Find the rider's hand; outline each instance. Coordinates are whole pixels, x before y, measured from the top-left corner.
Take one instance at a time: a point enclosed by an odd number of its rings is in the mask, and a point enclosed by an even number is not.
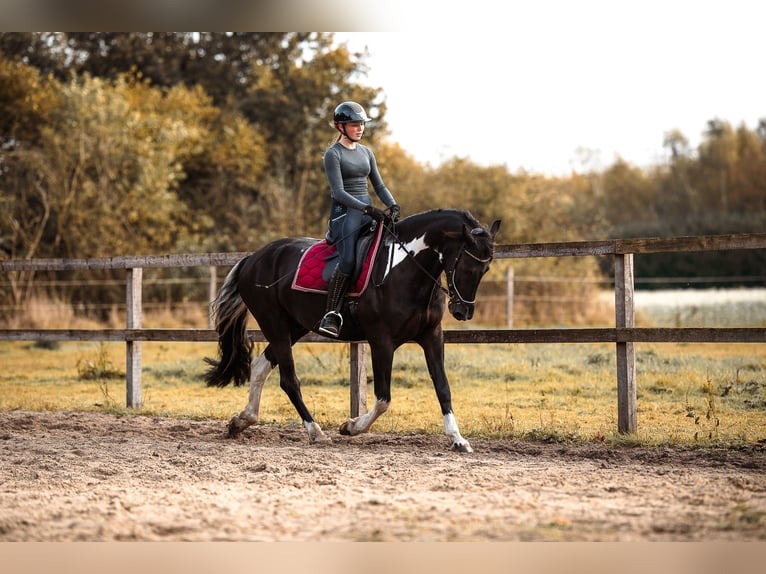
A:
[[[373,219],[379,222],[383,222],[386,218],[386,214],[381,210],[371,205],[365,207],[363,213],[369,216]]]
[[[391,221],[395,223],[399,221],[400,217],[400,209],[399,205],[395,204],[391,205],[388,210]]]

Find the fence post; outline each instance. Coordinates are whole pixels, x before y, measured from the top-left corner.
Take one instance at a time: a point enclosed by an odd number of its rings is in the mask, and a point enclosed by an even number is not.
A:
[[[209,271],[208,301],[208,327],[213,330],[215,327],[212,310],[212,304],[217,295],[217,266],[210,266]]]
[[[367,413],[367,380],[366,357],[366,348],[365,343],[350,342],[350,416],[353,418],[361,415]]]
[[[513,328],[513,320],[514,322],[513,314],[514,292],[514,270],[512,266],[509,266],[506,273],[506,328]]]
[[[127,340],[126,345],[126,407],[131,408],[140,408],[142,404],[142,386],[141,381],[142,369],[141,365],[142,355],[141,341]],[[127,329],[140,329],[142,321],[142,268],[128,268],[127,273],[127,318],[126,325]]]
[[[635,433],[637,429],[636,382],[635,350],[633,342],[616,342],[616,351],[618,410],[618,433]],[[631,328],[635,326],[634,311],[634,281],[633,254],[615,254],[615,316],[617,328]]]

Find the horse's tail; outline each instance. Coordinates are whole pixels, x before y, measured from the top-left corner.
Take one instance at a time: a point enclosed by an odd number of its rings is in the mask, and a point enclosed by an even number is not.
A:
[[[206,372],[204,377],[208,386],[224,387],[233,379],[236,385],[241,385],[250,379],[251,362],[253,343],[247,339],[247,316],[248,310],[238,291],[237,284],[241,268],[246,257],[237,263],[228,274],[221,289],[212,306],[212,313],[215,320],[215,328],[218,334],[218,353],[221,360],[216,360],[208,358],[203,359],[212,367]]]

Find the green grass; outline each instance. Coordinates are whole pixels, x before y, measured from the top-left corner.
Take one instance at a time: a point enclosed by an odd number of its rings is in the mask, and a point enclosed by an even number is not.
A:
[[[766,346],[749,344],[637,344],[638,433],[627,437],[617,434],[616,380],[613,344],[528,344],[524,345],[447,345],[445,363],[450,380],[456,416],[463,435],[553,442],[568,441],[598,441],[660,445],[753,445],[766,439]],[[206,367],[202,358],[215,355],[215,343],[143,343],[143,408],[125,409],[125,350],[123,344],[66,342],[45,349],[28,342],[0,342],[0,410],[74,410],[227,420],[245,406],[248,391],[245,387],[207,388],[201,379]],[[406,345],[395,354],[392,408],[375,424],[374,432],[442,434],[443,426],[436,398],[419,346]],[[349,351],[347,344],[303,344],[295,347],[297,371],[303,382],[303,397],[318,423],[325,428],[337,428],[349,415],[348,371]],[[278,382],[278,372],[274,372],[265,387],[261,405],[261,421],[289,426],[301,423]],[[375,399],[371,382],[368,391],[368,406]]]

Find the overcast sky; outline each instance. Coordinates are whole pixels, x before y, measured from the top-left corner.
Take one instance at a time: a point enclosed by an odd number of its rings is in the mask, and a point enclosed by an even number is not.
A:
[[[556,175],[582,169],[585,149],[590,153],[590,167],[603,168],[619,157],[639,167],[664,161],[663,138],[668,131],[678,128],[695,148],[709,120],[716,118],[754,129],[760,118],[766,118],[763,10],[756,1],[673,1],[539,0],[522,5],[485,0],[461,2],[462,10],[438,10],[450,1],[396,3],[397,32],[336,33],[336,40],[347,41],[350,49],[370,48],[369,73],[362,81],[385,90],[391,137],[420,162],[435,164],[454,156],[465,157],[481,165],[505,164],[509,169]]]

